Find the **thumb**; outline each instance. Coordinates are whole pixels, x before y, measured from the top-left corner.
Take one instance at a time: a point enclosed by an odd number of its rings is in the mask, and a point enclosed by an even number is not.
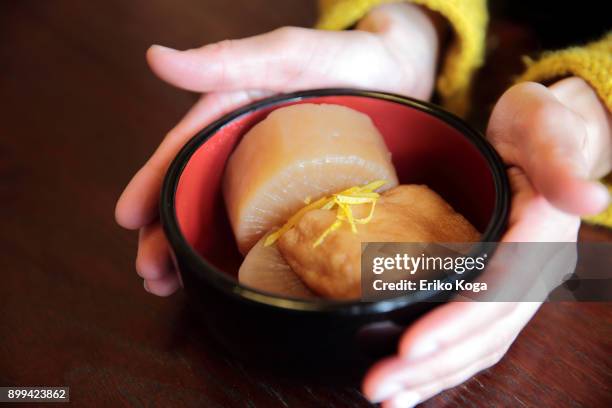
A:
[[[222,41],[191,50],[179,51],[154,44],[147,52],[147,60],[152,70],[162,79],[178,87],[197,92],[224,91],[231,91],[249,89],[264,89],[274,91],[285,91],[292,88],[298,88],[309,63],[315,54],[321,53],[323,46],[330,43],[321,41],[323,33],[313,30],[294,27],[284,27],[267,33],[243,39]],[[336,38],[331,36],[332,42]]]
[[[193,91],[204,92],[227,90],[240,90],[252,88],[263,88],[264,81],[273,86],[279,81],[278,72],[271,72],[266,76],[266,67],[274,68],[280,65],[289,69],[288,65],[294,65],[294,61],[288,56],[286,51],[282,49],[284,38],[288,36],[288,32],[281,29],[264,34],[240,40],[227,40],[203,46],[199,48],[182,51],[158,45],[151,46],[147,51],[147,60],[154,73],[167,82],[178,87]]]
[[[345,87],[358,86],[364,88],[373,88],[385,91],[405,90],[413,94],[416,88],[414,75],[406,74],[398,69],[397,62],[379,37],[371,33],[357,30],[336,32],[292,27],[284,27],[267,33],[243,39],[228,40],[187,51],[180,51],[154,45],[147,51],[147,59],[152,70],[162,79],[178,87],[197,92],[221,92],[253,89],[277,92],[285,92],[308,88]]]
[[[584,148],[589,142],[587,128],[583,118],[560,102],[548,88],[534,83],[525,83],[514,86],[503,95],[493,111],[487,133],[504,158],[511,164],[522,168],[537,191],[545,197],[552,205],[565,212],[578,215],[595,214],[605,209],[609,202],[609,196],[606,188],[599,183],[588,179],[590,166],[584,153]]]

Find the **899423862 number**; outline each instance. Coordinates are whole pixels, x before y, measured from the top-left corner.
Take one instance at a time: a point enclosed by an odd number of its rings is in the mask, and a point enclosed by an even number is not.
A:
[[[39,387],[0,387],[0,402],[69,402],[69,387],[46,387],[43,386]]]

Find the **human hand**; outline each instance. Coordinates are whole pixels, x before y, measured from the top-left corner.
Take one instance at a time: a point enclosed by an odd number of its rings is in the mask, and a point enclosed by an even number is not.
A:
[[[132,179],[118,201],[115,213],[117,222],[126,229],[139,229],[139,239],[136,270],[143,279],[146,291],[162,296],[170,295],[180,286],[178,278],[171,261],[166,240],[158,220],[158,201],[163,177],[170,162],[180,149],[196,132],[221,115],[238,107],[270,94],[312,88],[339,87],[359,87],[404,94],[423,99],[429,98],[433,87],[438,45],[437,33],[428,14],[417,6],[406,4],[393,4],[376,8],[358,24],[357,30],[336,32],[287,27],[246,39],[224,41],[188,51],[179,51],[153,45],[147,52],[148,64],[160,78],[180,88],[204,93],[179,124],[169,132],[154,154]]]
[[[514,166],[527,174],[529,181],[541,196],[555,207],[569,214],[578,215],[590,215],[603,211],[609,203],[610,198],[606,188],[594,180],[608,174],[612,168],[612,116],[591,87],[582,78],[572,77],[560,81],[547,88],[537,83],[521,83],[509,89],[501,98],[495,107],[488,127],[487,136],[508,165]]]
[[[513,197],[508,230],[502,240],[508,242],[558,242],[575,241],[580,222],[579,215],[596,213],[604,209],[610,200],[603,185],[590,180],[604,175],[611,170],[612,159],[610,114],[587,84],[579,78],[568,78],[548,88],[532,83],[516,85],[501,97],[492,114],[487,135],[507,164],[513,166],[509,171]],[[365,377],[363,388],[365,395],[373,401],[382,402],[384,407],[410,407],[467,380],[475,374],[497,363],[504,355],[516,337],[538,309],[540,302],[451,302],[435,309],[410,326],[401,339],[397,355],[377,363]]]

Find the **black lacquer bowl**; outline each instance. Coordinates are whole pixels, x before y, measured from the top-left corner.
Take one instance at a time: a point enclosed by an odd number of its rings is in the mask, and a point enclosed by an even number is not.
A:
[[[377,302],[306,300],[279,297],[242,286],[237,282],[237,273],[241,260],[229,224],[222,197],[221,184],[226,161],[242,136],[274,109],[296,103],[328,103],[344,105],[369,115],[382,134],[391,152],[401,183],[424,183],[436,191],[483,233],[482,242],[499,241],[506,224],[509,208],[509,188],[504,167],[498,155],[480,134],[461,120],[437,106],[405,97],[386,93],[346,89],[327,89],[299,92],[271,97],[234,111],[206,127],[188,142],[173,161],[164,180],[161,198],[161,220],[186,292],[215,337],[229,349],[241,355],[271,362],[295,363],[347,362],[366,361],[369,357],[362,346],[368,342],[358,341],[390,322],[404,326],[439,303],[425,302],[441,294],[433,292],[423,292]],[[388,335],[386,344],[393,344],[393,337]]]

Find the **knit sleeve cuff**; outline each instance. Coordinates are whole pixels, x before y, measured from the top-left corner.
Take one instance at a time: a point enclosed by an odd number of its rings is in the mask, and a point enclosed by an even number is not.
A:
[[[571,47],[564,50],[543,53],[539,59],[535,60],[525,57],[527,69],[521,76],[517,78],[517,82],[528,81],[540,82],[558,79],[568,76],[579,76],[590,84],[609,110],[612,111],[612,32],[608,32],[601,40],[589,44],[583,47]]]

